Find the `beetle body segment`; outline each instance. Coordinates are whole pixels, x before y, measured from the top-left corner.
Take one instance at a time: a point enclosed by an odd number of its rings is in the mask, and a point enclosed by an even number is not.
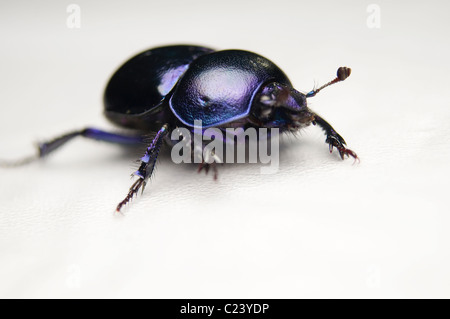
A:
[[[254,53],[240,50],[224,50],[201,56],[191,63],[187,71],[180,79],[169,101],[170,107],[176,117],[185,125],[189,127],[194,127],[194,120],[201,119],[203,127],[219,126],[245,117],[249,114],[255,95],[264,84],[274,81],[285,85],[291,86],[289,79],[273,62]]]
[[[156,127],[160,128],[159,121],[164,119],[164,110],[163,103],[166,97],[189,66],[190,63],[200,56],[214,51],[205,47],[181,45],[154,48],[143,52],[133,57],[126,62],[113,74],[106,87],[104,95],[105,116],[114,123],[124,127],[146,130]]]

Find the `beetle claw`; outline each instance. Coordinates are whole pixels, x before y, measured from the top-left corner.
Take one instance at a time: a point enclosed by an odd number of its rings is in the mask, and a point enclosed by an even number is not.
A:
[[[206,175],[208,175],[210,167],[212,168],[214,173],[213,178],[215,180],[219,179],[218,178],[218,171],[217,167],[216,162],[214,162],[210,164],[204,162],[200,163],[197,172],[200,173],[204,168],[205,170]]]
[[[344,160],[344,158],[345,156],[350,157],[350,156],[354,158],[355,162],[358,161],[358,162],[360,161],[359,158],[355,152],[351,150],[344,147],[345,146],[340,146],[339,148],[338,146],[339,153],[342,160]]]
[[[350,157],[350,156],[359,161],[357,154],[353,151],[345,147],[345,142],[341,136],[337,135],[329,135],[326,140],[326,143],[330,144],[329,145],[329,150],[331,154],[333,150],[333,147],[336,147],[342,160],[344,160],[345,156]]]

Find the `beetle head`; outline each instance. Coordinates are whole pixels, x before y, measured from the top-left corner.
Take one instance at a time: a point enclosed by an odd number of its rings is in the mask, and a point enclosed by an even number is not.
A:
[[[258,124],[264,127],[278,127],[283,130],[295,130],[308,125],[313,121],[313,113],[308,109],[305,95],[288,86],[276,82],[272,82],[265,85],[261,88],[254,101],[252,107],[252,116]]]

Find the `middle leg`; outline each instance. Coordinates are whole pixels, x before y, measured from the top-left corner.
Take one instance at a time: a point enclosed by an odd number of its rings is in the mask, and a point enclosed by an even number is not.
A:
[[[168,126],[166,123],[157,133],[155,137],[150,145],[147,149],[145,155],[141,159],[141,163],[139,169],[133,174],[139,178],[131,187],[127,195],[117,206],[116,211],[120,212],[121,208],[129,202],[139,191],[142,187],[142,193],[146,185],[148,179],[152,174],[154,170],[159,152],[163,142],[164,137],[168,132]]]

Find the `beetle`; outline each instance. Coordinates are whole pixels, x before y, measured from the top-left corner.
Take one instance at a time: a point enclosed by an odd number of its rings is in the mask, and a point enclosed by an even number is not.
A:
[[[346,142],[333,128],[328,122],[308,108],[307,100],[329,85],[345,80],[351,74],[351,68],[340,67],[337,72],[337,77],[326,84],[305,94],[295,90],[285,73],[271,61],[255,53],[242,50],[230,50],[216,51],[207,47],[188,45],[173,45],[149,49],[133,57],[124,63],[111,77],[104,92],[104,115],[113,123],[121,127],[139,131],[137,135],[123,135],[92,128],[88,128],[68,133],[38,145],[38,155],[13,163],[18,166],[46,156],[77,136],[120,144],[137,144],[143,142],[144,133],[152,132],[156,133],[140,162],[140,166],[134,175],[138,177],[123,200],[118,204],[116,210],[120,211],[146,184],[154,169],[163,142],[170,132],[180,126],[193,131],[197,119],[202,120],[203,128],[214,127],[219,128],[232,127],[279,128],[280,132],[297,131],[311,124],[320,126],[325,133],[330,154],[335,146],[343,160],[345,156],[358,159],[356,153],[346,147]]]

